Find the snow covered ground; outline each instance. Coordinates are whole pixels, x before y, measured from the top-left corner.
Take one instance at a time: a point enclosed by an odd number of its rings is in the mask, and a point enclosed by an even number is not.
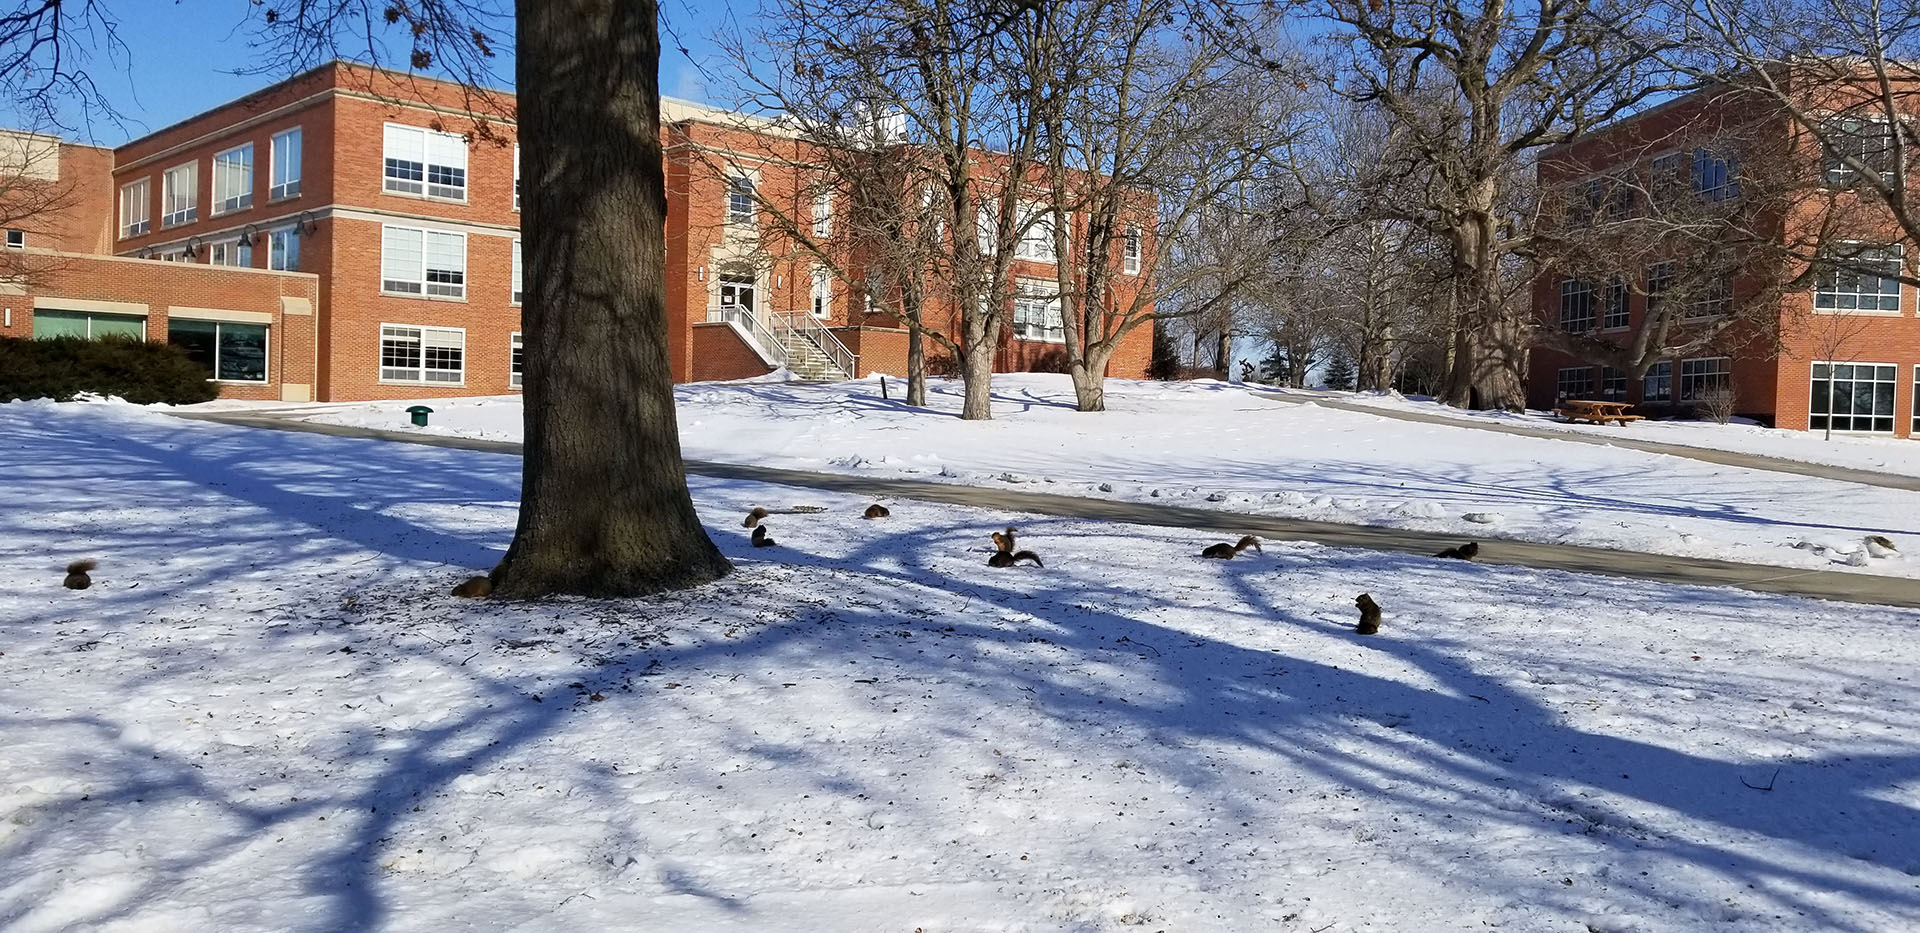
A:
[[[866,502],[820,492],[695,479],[697,503],[739,570],[712,587],[647,600],[509,605],[447,598],[451,583],[494,562],[512,534],[518,458],[187,423],[123,405],[0,404],[0,827],[0,928],[11,930],[456,929],[1048,930],[1513,931],[1894,930],[1920,926],[1920,613],[1276,543],[1249,559],[1204,562],[1194,553],[1223,536],[989,513],[901,501],[884,522],[857,518]],[[747,548],[737,517],[752,504],[830,506],[829,513],[773,518],[779,549]],[[1048,567],[988,571],[986,531],[1012,521]],[[1365,639],[1348,631],[1362,590],[1387,607],[1383,634]],[[76,556],[103,560],[89,591],[60,588],[61,566]]]
[[[884,400],[876,379],[837,384],[713,383],[681,386],[678,395],[683,447],[690,458],[989,486],[1033,483],[1048,491],[1486,537],[1503,537],[1776,565],[1912,575],[1920,544],[1920,493],[1715,465],[1677,457],[1401,421],[1330,408],[1277,403],[1228,385],[1110,381],[1106,414],[1075,413],[1065,375],[998,375],[994,422],[960,422],[958,382],[934,381],[931,412],[901,406],[897,380]],[[517,441],[522,416],[517,396],[438,401],[428,431]],[[315,421],[410,430],[404,402],[301,407],[301,416]],[[1862,544],[1868,534],[1882,534],[1906,546],[1893,558],[1868,558]]]
[[[1662,420],[1639,422],[1624,430],[1616,425],[1571,424],[1559,421],[1548,412],[1472,412],[1446,407],[1424,397],[1412,398],[1395,394],[1340,392],[1317,390],[1267,390],[1311,398],[1331,398],[1339,401],[1462,420],[1467,423],[1492,423],[1603,436],[1623,436],[1655,442],[1728,451],[1920,477],[1920,441],[1881,436],[1837,434],[1829,438],[1818,432],[1772,429],[1749,423],[1716,424],[1710,421]]]

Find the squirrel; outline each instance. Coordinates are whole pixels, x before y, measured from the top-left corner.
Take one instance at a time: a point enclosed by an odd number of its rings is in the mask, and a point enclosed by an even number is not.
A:
[[[1358,634],[1368,635],[1378,633],[1381,619],[1381,607],[1367,594],[1363,593],[1356,598],[1355,603],[1361,613],[1361,618],[1355,630]]]
[[[1239,552],[1249,547],[1263,553],[1261,546],[1257,538],[1251,535],[1245,535],[1236,543],[1231,545],[1223,543],[1212,545],[1203,550],[1201,557],[1220,559],[1231,559]]]
[[[771,547],[776,545],[776,541],[769,536],[767,526],[755,525],[751,539],[753,547]]]
[[[1480,548],[1477,542],[1468,542],[1468,543],[1441,551],[1434,556],[1440,558],[1447,558],[1471,561],[1476,558]]]
[[[452,591],[453,596],[463,598],[481,598],[490,596],[493,587],[489,576],[474,576],[457,585]]]
[[[757,527],[760,521],[773,513],[763,507],[756,507],[751,510],[743,521],[743,527],[749,528],[753,528]]]
[[[1020,560],[1031,560],[1036,567],[1045,567],[1039,556],[1031,550],[1024,550],[1017,552],[1002,550],[996,552],[989,558],[988,566],[998,568],[1015,566]]]
[[[88,559],[72,562],[66,568],[66,575],[62,584],[67,588],[78,590],[88,588],[92,583],[88,572],[96,568],[98,564],[96,560]]]
[[[1008,526],[1004,533],[1000,532],[990,533],[999,553],[1011,553],[1015,545],[1015,533],[1017,529],[1012,526]]]
[[[869,506],[864,512],[864,517],[868,519],[885,518],[890,517],[890,511],[885,507],[877,503]]]

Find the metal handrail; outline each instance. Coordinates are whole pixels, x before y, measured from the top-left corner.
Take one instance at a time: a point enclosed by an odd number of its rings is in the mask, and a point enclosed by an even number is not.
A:
[[[784,367],[789,364],[789,356],[783,341],[763,322],[748,309],[737,306],[721,306],[707,308],[706,319],[707,323],[728,323],[734,325],[750,338],[749,342],[764,359],[777,366]]]
[[[846,378],[854,378],[857,374],[856,364],[857,358],[836,336],[808,311],[785,312],[784,321],[786,327],[809,341],[838,367]]]

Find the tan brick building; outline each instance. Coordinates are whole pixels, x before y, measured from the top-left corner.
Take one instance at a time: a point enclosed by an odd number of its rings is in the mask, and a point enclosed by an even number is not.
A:
[[[0,319],[0,335],[126,333],[181,343],[213,369],[226,397],[330,401],[508,393],[519,386],[519,167],[510,96],[336,61],[110,150],[27,139],[18,145],[57,147],[59,183],[72,191],[59,207],[8,238],[36,266]],[[872,314],[761,226],[703,152],[735,152],[726,164],[761,189],[799,199],[804,159],[766,159],[769,147],[800,145],[735,114],[668,99],[662,109],[668,192],[669,343],[675,381],[742,378],[786,366],[824,379],[904,370],[906,333],[890,316]],[[1058,366],[1059,329],[1038,322],[1009,329],[996,368],[1018,370]],[[1114,354],[1112,375],[1143,376],[1150,354],[1151,332],[1143,326]],[[1018,275],[1052,276],[1051,263],[1023,262]]]

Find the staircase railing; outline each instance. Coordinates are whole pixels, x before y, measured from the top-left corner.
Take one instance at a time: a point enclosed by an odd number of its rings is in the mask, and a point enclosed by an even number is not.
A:
[[[748,343],[771,365],[784,368],[789,362],[788,353],[784,341],[762,321],[748,309],[735,306],[723,306],[707,308],[706,319],[707,323],[729,323],[748,338]]]
[[[851,352],[834,334],[808,311],[795,311],[776,316],[775,324],[776,328],[784,327],[813,345],[837,367],[845,378],[854,378],[857,374],[857,355]]]

